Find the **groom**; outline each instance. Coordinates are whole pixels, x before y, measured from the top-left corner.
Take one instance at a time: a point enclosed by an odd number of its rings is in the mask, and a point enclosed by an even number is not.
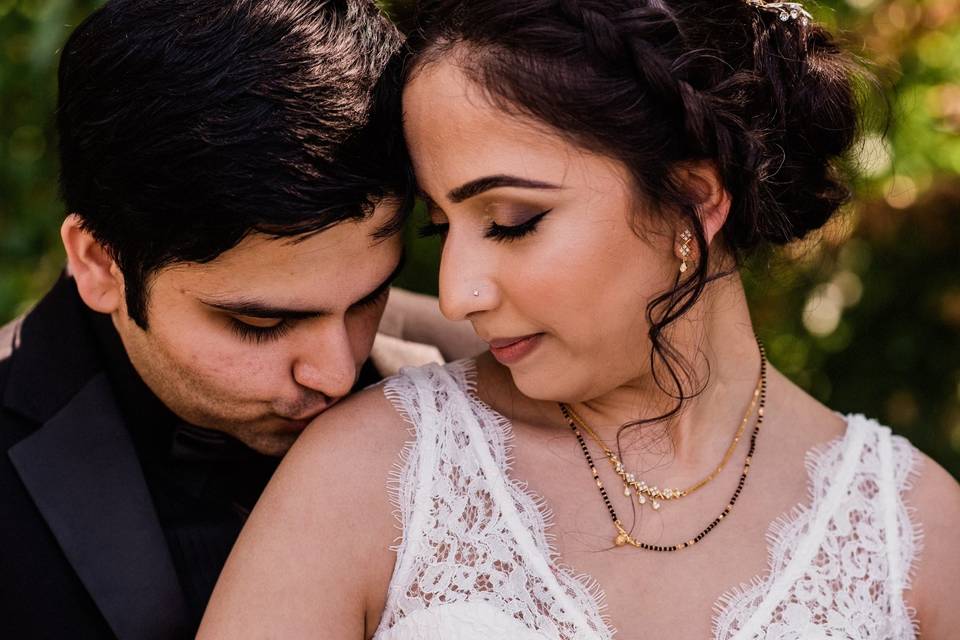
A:
[[[191,637],[228,552],[278,460],[309,421],[355,388],[376,381],[380,375],[368,359],[392,280],[401,265],[400,226],[409,207],[411,187],[397,125],[399,81],[390,60],[401,44],[396,30],[366,0],[110,0],[74,30],[60,57],[58,118],[62,192],[69,213],[61,229],[69,270],[31,313],[0,331],[0,627],[4,637],[158,639]],[[394,312],[391,325],[426,325]]]

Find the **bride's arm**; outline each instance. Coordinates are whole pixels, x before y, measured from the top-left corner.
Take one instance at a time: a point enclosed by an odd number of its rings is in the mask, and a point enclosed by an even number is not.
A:
[[[921,638],[933,640],[955,638],[960,627],[960,597],[957,593],[957,581],[960,574],[960,552],[957,547],[960,528],[960,485],[950,474],[931,459],[921,454],[919,473],[912,488],[906,495],[908,508],[914,509],[911,520],[919,524],[922,542],[914,573],[911,587],[907,592],[907,603],[915,608]]]
[[[360,394],[328,411],[310,426],[290,451],[253,511],[230,556],[215,589],[198,635],[199,639],[226,638],[297,638],[316,637],[357,640],[372,636],[382,611],[396,554],[389,550],[398,533],[386,489],[387,478],[409,434],[378,386]]]

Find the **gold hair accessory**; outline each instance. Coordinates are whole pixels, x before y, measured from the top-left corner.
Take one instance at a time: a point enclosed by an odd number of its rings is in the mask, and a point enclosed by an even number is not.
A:
[[[746,0],[747,4],[760,10],[776,14],[781,22],[786,22],[793,20],[801,19],[801,24],[813,20],[812,15],[804,9],[801,3],[795,2],[767,2],[764,0]]]

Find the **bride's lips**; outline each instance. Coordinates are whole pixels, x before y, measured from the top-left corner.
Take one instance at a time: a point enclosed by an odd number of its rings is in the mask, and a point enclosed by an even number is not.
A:
[[[500,362],[505,365],[509,365],[517,362],[531,352],[539,343],[543,335],[542,333],[538,333],[518,337],[493,339],[488,342],[491,354]]]

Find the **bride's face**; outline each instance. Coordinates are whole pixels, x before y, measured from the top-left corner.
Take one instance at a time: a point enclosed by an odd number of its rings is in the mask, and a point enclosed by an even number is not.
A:
[[[531,398],[572,401],[596,397],[648,374],[650,346],[645,308],[652,297],[670,288],[679,263],[673,255],[673,232],[644,211],[625,168],[615,160],[584,150],[537,123],[507,115],[489,103],[480,91],[453,62],[440,61],[420,69],[404,92],[405,129],[419,184],[430,206],[431,223],[444,238],[440,275],[440,304],[448,319],[470,319],[478,335],[489,343],[495,356],[509,367],[518,388]]]

